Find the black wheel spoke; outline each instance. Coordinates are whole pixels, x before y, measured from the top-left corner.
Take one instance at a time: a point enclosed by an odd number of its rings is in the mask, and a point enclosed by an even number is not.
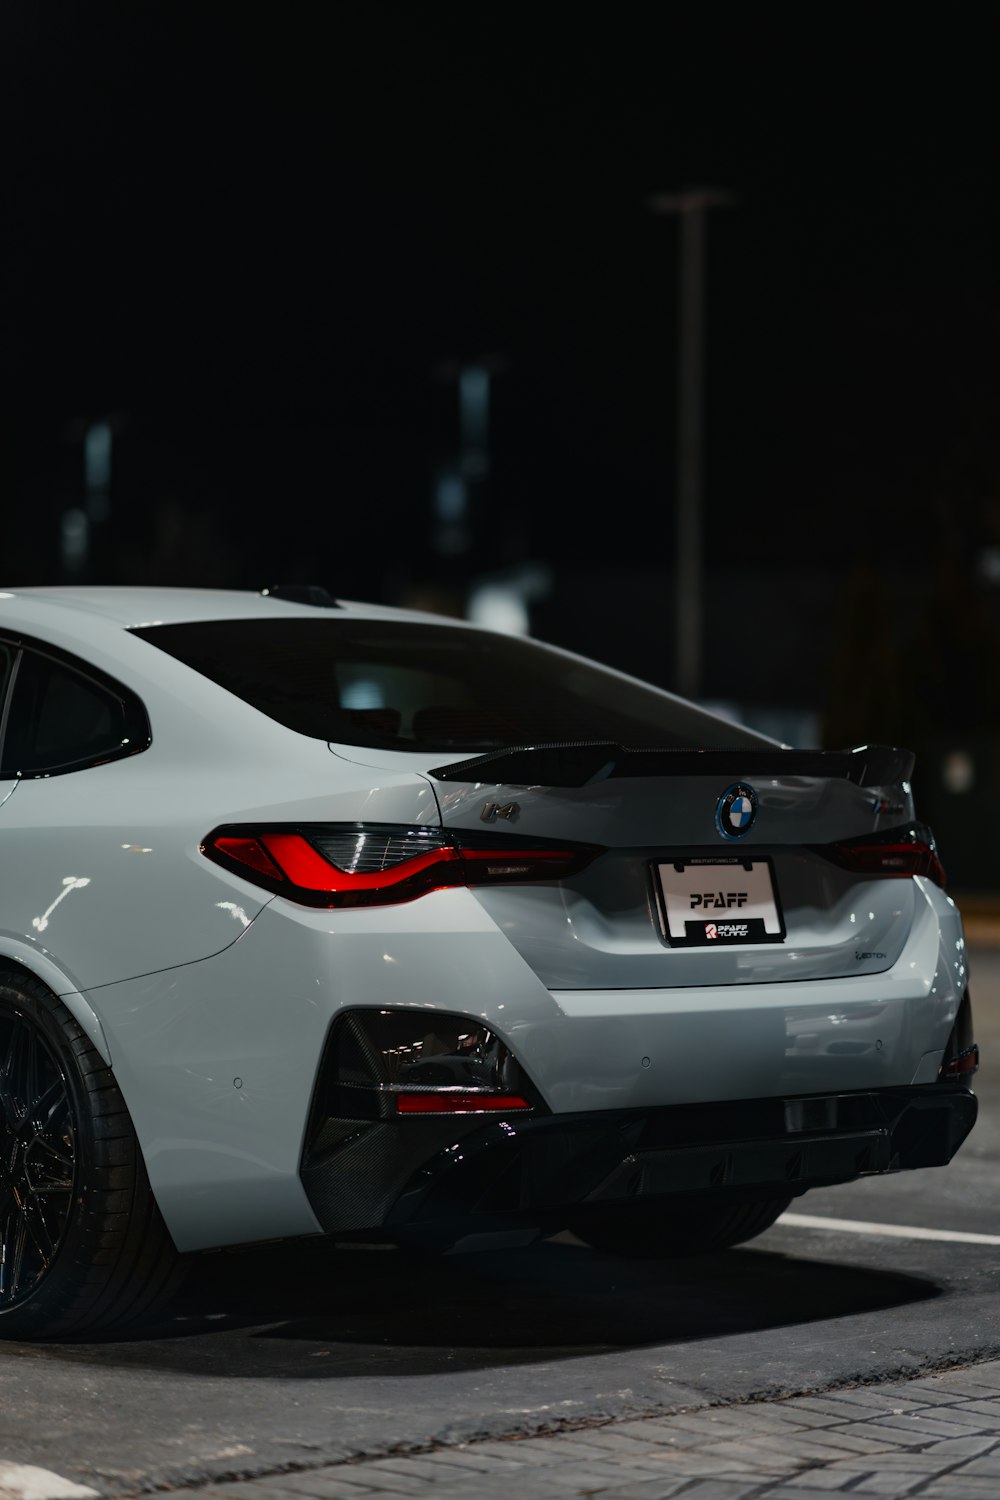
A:
[[[66,1108],[67,1102],[64,1088],[60,1079],[55,1079],[32,1100],[28,1108],[28,1115],[39,1130],[52,1128],[54,1118],[61,1110]]]
[[[12,1069],[15,1052],[20,1043],[20,1030],[16,1025],[11,1027],[7,1037],[6,1044],[0,1057],[0,1078],[5,1086],[2,1091],[5,1096],[7,1092],[6,1084]]]
[[[49,1141],[40,1136],[35,1136],[25,1149],[26,1177],[29,1191],[35,1195],[72,1190],[74,1162],[72,1157],[59,1150]]]
[[[11,1246],[13,1237],[12,1232],[16,1216],[16,1207],[11,1195],[8,1200],[0,1225],[0,1307],[7,1300],[9,1293],[9,1272],[8,1253]]]
[[[45,1223],[44,1217],[37,1204],[30,1201],[24,1205],[21,1215],[25,1230],[26,1237],[31,1240],[45,1268],[50,1264],[55,1250],[55,1245]]]
[[[40,1092],[38,1070],[39,1066],[38,1047],[38,1040],[35,1032],[31,1030],[28,1034],[27,1056],[26,1063],[24,1089],[24,1109],[26,1118],[30,1118],[30,1101],[36,1098]]]
[[[17,1305],[33,1292],[55,1262],[72,1210],[76,1173],[75,1135],[72,1102],[64,1074],[40,1030],[23,1015],[0,1012],[0,1311]]]
[[[15,1298],[20,1288],[23,1269],[24,1255],[28,1236],[23,1214],[19,1212],[12,1216],[13,1224],[13,1231],[11,1250],[9,1259],[10,1269],[10,1295]]]
[[[9,1047],[7,1051],[6,1064],[4,1070],[4,1076],[8,1083],[12,1080],[16,1079],[23,1082],[27,1067],[27,1052],[29,1044],[27,1029],[23,1023],[14,1027]]]

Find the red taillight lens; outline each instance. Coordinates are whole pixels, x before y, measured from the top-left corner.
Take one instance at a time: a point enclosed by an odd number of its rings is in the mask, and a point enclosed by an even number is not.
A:
[[[452,878],[452,872],[445,868],[459,859],[456,849],[449,847],[434,847],[408,854],[394,863],[375,871],[360,869],[342,869],[322,854],[300,833],[264,832],[259,840],[293,885],[303,889],[334,894],[376,892],[416,882],[424,889],[463,883]]]
[[[244,837],[223,837],[217,839],[214,846],[217,852],[236,862],[241,863],[272,879],[282,880],[282,872],[269,855],[265,847],[256,838]]]
[[[402,827],[329,825],[275,826],[218,828],[201,844],[203,854],[273,892],[306,905],[321,907],[399,904],[440,888],[561,879],[582,868],[601,851],[587,846],[556,847],[539,839],[509,847],[481,845],[475,835],[459,836],[440,830]]]
[[[840,866],[858,874],[875,878],[884,877],[907,878],[916,876],[927,877],[942,888],[946,887],[946,874],[938,856],[934,839],[929,829],[920,826],[910,829],[888,831],[884,836],[864,838],[821,847],[818,851]]]
[[[417,1093],[398,1093],[395,1097],[397,1114],[458,1114],[505,1113],[532,1109],[528,1100],[519,1095],[490,1094],[470,1092],[459,1092],[443,1089],[437,1092]]]
[[[877,846],[857,845],[838,845],[842,862],[858,872],[875,876],[901,877],[925,876],[944,886],[946,877],[942,866],[934,851],[927,843],[915,842],[904,844],[889,844]]]

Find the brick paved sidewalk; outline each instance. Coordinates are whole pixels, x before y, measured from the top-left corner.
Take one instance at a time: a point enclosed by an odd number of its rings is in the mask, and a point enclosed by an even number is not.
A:
[[[447,1500],[568,1500],[605,1495],[610,1500],[659,1500],[676,1496],[689,1500],[819,1500],[823,1493],[886,1497],[916,1495],[942,1500],[997,1500],[1000,1495],[1000,1360],[953,1371],[886,1385],[854,1387],[816,1396],[769,1401],[582,1427],[550,1436],[468,1443],[415,1455],[368,1460],[176,1492],[172,1500],[364,1500],[368,1497],[422,1497]]]

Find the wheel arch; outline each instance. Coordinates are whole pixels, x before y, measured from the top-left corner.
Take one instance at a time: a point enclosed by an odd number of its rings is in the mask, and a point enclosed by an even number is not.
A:
[[[0,975],[23,976],[29,974],[47,986],[57,997],[83,1029],[105,1062],[111,1066],[110,1050],[101,1022],[84,994],[80,992],[66,974],[50,958],[20,942],[0,935]]]

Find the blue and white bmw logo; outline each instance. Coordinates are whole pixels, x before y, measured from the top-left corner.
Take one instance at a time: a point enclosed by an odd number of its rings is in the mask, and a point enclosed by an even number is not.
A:
[[[718,802],[716,812],[717,827],[724,838],[738,839],[748,833],[756,818],[758,807],[758,797],[753,787],[744,783],[735,783],[723,793]]]

